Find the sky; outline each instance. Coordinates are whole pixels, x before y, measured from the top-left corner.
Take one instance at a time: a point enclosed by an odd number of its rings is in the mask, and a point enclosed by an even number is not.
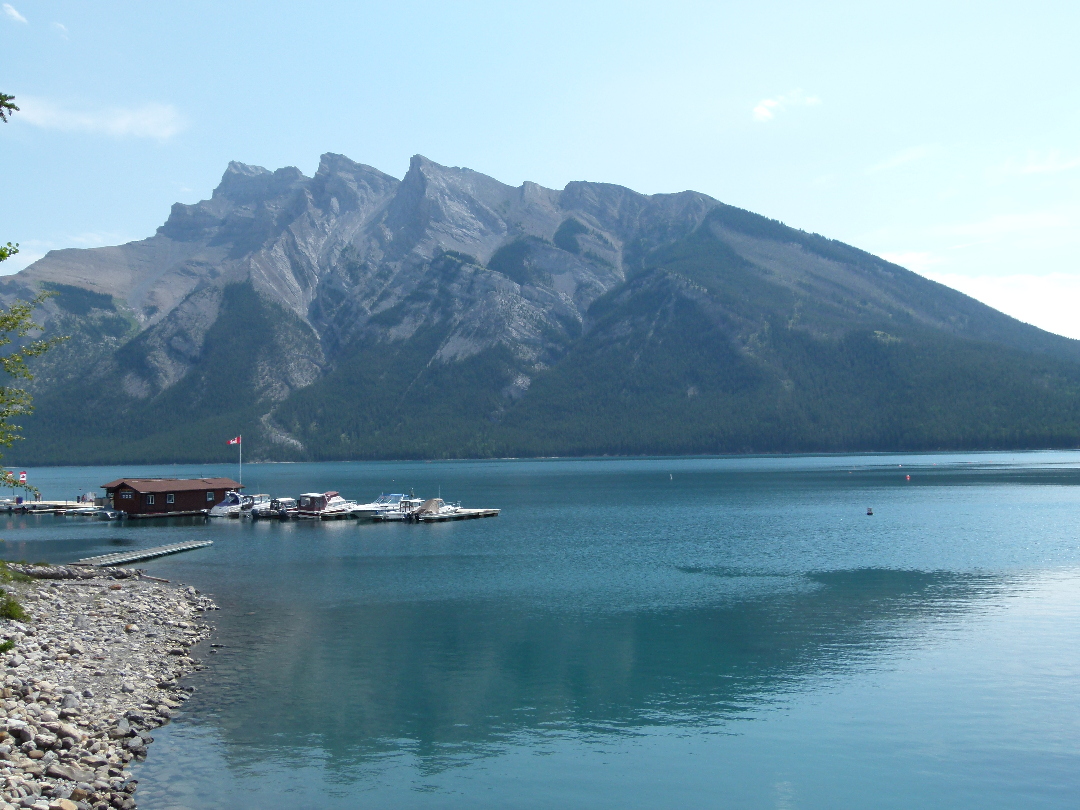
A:
[[[921,2],[586,2],[230,2],[13,2],[0,4],[0,92],[14,95],[21,109],[0,130],[0,241],[20,242],[21,253],[0,267],[13,273],[51,249],[116,244],[152,235],[175,203],[208,198],[230,160],[313,173],[323,152],[337,152],[401,178],[413,153],[450,166],[467,166],[515,186],[528,179],[556,189],[575,179],[615,183],[649,194],[694,189],[726,202],[866,249],[1048,330],[1080,339],[1080,73],[1075,58],[1080,5],[1074,2]]]

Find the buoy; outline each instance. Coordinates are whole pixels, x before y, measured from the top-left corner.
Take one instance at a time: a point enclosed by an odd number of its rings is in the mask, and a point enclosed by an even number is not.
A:
[[[910,481],[911,479],[910,474],[906,475],[906,480]]]

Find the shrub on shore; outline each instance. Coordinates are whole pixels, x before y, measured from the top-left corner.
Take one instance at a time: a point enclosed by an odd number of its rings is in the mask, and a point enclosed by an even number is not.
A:
[[[0,619],[5,619],[23,622],[29,621],[29,617],[25,610],[17,600],[2,589],[0,589]]]

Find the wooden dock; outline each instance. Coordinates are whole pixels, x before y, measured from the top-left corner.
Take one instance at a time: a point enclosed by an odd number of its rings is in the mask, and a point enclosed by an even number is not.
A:
[[[120,565],[147,560],[167,555],[204,547],[212,545],[213,541],[206,540],[186,542],[144,549],[103,555],[87,558],[77,561],[74,565],[85,565],[99,567]]]
[[[208,510],[196,510],[194,511],[183,511],[152,513],[128,513],[126,518],[131,519],[175,518],[178,517],[208,517]]]
[[[460,509],[453,512],[430,514],[421,514],[416,517],[419,522],[441,522],[455,520],[463,520],[498,516],[501,510],[499,509]]]
[[[89,508],[95,508],[94,503],[90,502],[71,501],[65,500],[36,501],[32,500],[17,504],[8,498],[0,502],[0,512],[17,513],[52,514],[63,514],[69,510]]]

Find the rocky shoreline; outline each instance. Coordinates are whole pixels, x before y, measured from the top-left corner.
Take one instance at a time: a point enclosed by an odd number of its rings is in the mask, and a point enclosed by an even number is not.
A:
[[[22,618],[0,618],[0,664],[4,665],[0,695],[0,809],[29,808],[36,810],[129,810],[136,807],[129,763],[146,756],[151,730],[169,721],[191,691],[177,684],[181,677],[201,666],[189,656],[189,648],[211,634],[203,614],[217,607],[197,590],[146,577],[139,570],[122,568],[94,569],[70,566],[32,566],[9,563],[0,566],[4,594],[0,599],[5,615],[27,614]]]

